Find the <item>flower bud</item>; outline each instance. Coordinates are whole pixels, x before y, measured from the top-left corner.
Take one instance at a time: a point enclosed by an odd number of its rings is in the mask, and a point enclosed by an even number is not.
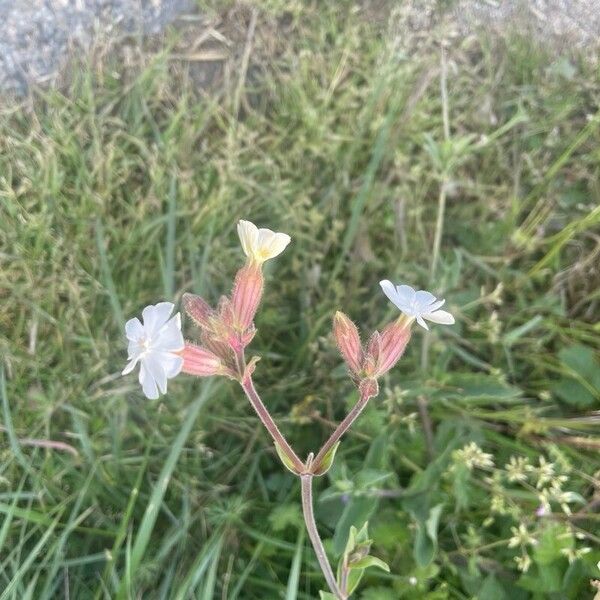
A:
[[[203,329],[209,329],[211,325],[210,320],[214,316],[215,312],[204,299],[197,295],[189,293],[185,293],[182,298],[183,306],[185,311],[195,323],[198,326]]]
[[[371,336],[368,342],[364,363],[364,372],[369,377],[376,377],[380,358],[381,348],[381,334],[376,330]]]
[[[182,352],[183,362],[183,372],[200,377],[215,375],[223,373],[222,364],[218,357],[208,350],[199,346],[186,342]]]
[[[251,262],[239,270],[236,276],[233,289],[231,301],[233,316],[233,324],[239,331],[244,332],[251,326],[262,297],[264,280],[260,267],[255,263]]]
[[[234,358],[231,347],[224,341],[217,338],[214,334],[207,332],[201,332],[200,338],[202,345],[213,354],[217,356],[225,365],[230,365]]]
[[[365,369],[368,375],[374,377],[378,377],[384,374],[392,368],[398,361],[401,357],[411,337],[411,330],[408,322],[402,319],[398,319],[385,327],[381,333],[375,332],[369,342],[365,364]]]
[[[334,317],[333,324],[333,333],[338,347],[347,365],[353,374],[358,375],[362,368],[363,358],[363,352],[357,327],[344,313],[337,311]]]
[[[225,338],[227,331],[233,327],[234,321],[234,315],[231,300],[226,296],[221,296],[217,309],[218,317],[216,325],[214,328],[219,337]]]

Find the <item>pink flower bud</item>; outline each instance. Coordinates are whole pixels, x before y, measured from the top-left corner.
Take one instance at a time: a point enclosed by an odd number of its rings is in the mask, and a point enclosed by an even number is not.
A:
[[[204,347],[219,358],[224,365],[231,365],[234,360],[232,350],[226,342],[217,338],[214,334],[207,332],[202,332],[200,336],[201,341]]]
[[[365,374],[369,377],[376,377],[378,373],[378,366],[380,358],[381,348],[381,334],[376,330],[371,336],[368,342],[364,363],[364,368]]]
[[[226,337],[226,331],[232,328],[234,321],[234,315],[231,300],[225,296],[221,296],[217,307],[218,317],[218,321],[215,325],[215,329],[219,336],[220,337]]]
[[[387,326],[381,333],[381,343],[379,369],[379,375],[383,374],[388,371],[396,364],[403,354],[411,336],[411,329],[406,322],[397,320]]]
[[[223,373],[222,365],[220,359],[214,354],[208,350],[199,346],[186,342],[182,352],[183,362],[183,372],[193,375],[201,377],[209,376]]]
[[[357,327],[344,313],[337,311],[334,317],[333,324],[333,333],[338,347],[347,365],[353,374],[358,375],[362,369],[363,357],[363,352]]]
[[[240,269],[236,276],[233,289],[231,302],[232,306],[234,325],[239,331],[244,332],[251,326],[262,297],[264,280],[260,266],[253,261]]]
[[[182,300],[185,311],[195,323],[198,326],[203,329],[209,329],[211,326],[211,318],[215,316],[215,312],[204,299],[197,295],[189,293],[184,293]]]
[[[369,376],[378,377],[389,371],[398,361],[401,357],[411,337],[411,328],[405,320],[399,319],[386,326],[382,332],[374,332],[369,342],[365,364],[365,370]]]

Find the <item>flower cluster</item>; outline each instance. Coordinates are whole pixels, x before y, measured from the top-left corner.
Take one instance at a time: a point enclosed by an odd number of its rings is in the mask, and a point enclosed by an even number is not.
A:
[[[470,472],[476,467],[488,472],[482,482],[490,496],[490,513],[483,523],[484,528],[490,526],[498,515],[511,518],[516,525],[510,527],[510,536],[506,541],[506,546],[519,552],[513,557],[518,571],[527,572],[533,563],[531,548],[536,547],[549,528],[553,527],[562,540],[557,551],[571,562],[581,558],[591,551],[586,545],[578,546],[576,540],[585,538],[568,519],[572,512],[571,504],[584,504],[583,496],[573,491],[563,489],[569,482],[572,468],[568,460],[554,447],[549,448],[550,453],[555,455],[551,461],[541,454],[533,464],[526,456],[510,456],[504,467],[495,467],[491,456],[473,442],[452,453],[453,463],[447,471],[448,479],[453,478],[457,465],[464,465]],[[561,516],[553,512],[553,507],[560,508],[566,518],[562,526],[555,525]]]
[[[431,293],[423,290],[417,291],[407,285],[394,286],[390,281],[384,280],[379,283],[385,294],[401,312],[401,316],[383,328],[381,332],[376,330],[363,347],[357,327],[345,314],[339,311],[334,316],[333,333],[339,349],[349,369],[352,379],[360,385],[364,381],[375,380],[390,370],[400,359],[411,337],[411,325],[413,321],[428,329],[424,319],[443,324],[454,324],[454,318],[450,313],[438,309],[444,304],[445,300],[439,300]]]
[[[493,468],[494,464],[492,455],[484,452],[477,443],[472,442],[459,449],[454,451],[452,457],[456,465],[461,464],[465,466],[471,472],[474,468],[487,469]]]
[[[280,254],[290,242],[289,236],[266,229],[259,229],[249,221],[239,221],[238,233],[243,250],[247,257],[247,263],[237,272],[231,296],[221,298],[217,307],[213,308],[197,294],[183,294],[183,305],[186,312],[200,330],[200,345],[184,341],[181,329],[181,318],[179,313],[171,318],[174,307],[172,303],[165,302],[146,307],[142,312],[143,325],[137,317],[128,321],[125,330],[129,342],[128,351],[129,362],[122,374],[128,374],[139,362],[140,366],[139,381],[145,395],[150,399],[155,399],[167,390],[167,381],[182,372],[200,377],[220,375],[236,378],[243,367],[239,361],[240,354],[253,338],[256,330],[253,321],[262,297],[264,281],[262,271],[262,263]]]
[[[264,285],[262,266],[264,262],[281,254],[292,240],[288,235],[257,227],[249,221],[240,220],[237,229],[242,248],[247,258],[246,264],[236,274],[231,296],[222,296],[216,308],[211,307],[202,297],[187,292],[183,297],[183,308],[199,330],[200,345],[185,341],[181,332],[181,319],[179,313],[171,317],[174,307],[172,303],[164,302],[146,307],[142,313],[143,325],[137,317],[126,323],[126,335],[129,342],[129,362],[123,372],[124,376],[140,363],[139,381],[146,396],[154,400],[167,389],[167,381],[182,372],[200,377],[222,375],[239,380],[253,365],[244,365],[243,352],[255,335],[254,318],[262,298]],[[416,291],[408,285],[394,286],[388,279],[379,282],[385,294],[401,311],[401,316],[380,331],[375,331],[363,347],[357,327],[346,315],[338,311],[334,316],[333,333],[340,351],[349,369],[352,379],[370,395],[377,394],[376,380],[392,368],[401,357],[411,337],[411,325],[414,320],[427,330],[425,319],[436,323],[451,324],[455,322],[451,314],[439,309],[444,303],[428,291]]]

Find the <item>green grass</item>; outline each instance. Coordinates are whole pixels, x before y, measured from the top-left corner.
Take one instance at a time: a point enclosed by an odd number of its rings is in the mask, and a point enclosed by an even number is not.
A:
[[[122,324],[147,304],[195,290],[214,302],[229,289],[242,257],[235,231],[239,217],[291,234],[294,243],[267,267],[267,287],[252,351],[262,357],[255,377],[265,400],[300,455],[316,450],[356,397],[329,334],[334,310],[344,310],[367,332],[385,323],[395,312],[377,286],[383,277],[427,288],[446,298],[457,326],[416,333],[402,362],[382,381],[382,391],[340,446],[333,471],[316,483],[318,524],[334,559],[343,548],[349,528],[369,519],[375,554],[390,564],[391,574],[369,571],[357,596],[366,600],[404,598],[592,598],[590,579],[599,577],[598,514],[599,311],[600,76],[580,55],[558,57],[521,39],[493,40],[485,36],[453,40],[442,61],[436,29],[428,42],[400,33],[401,11],[389,20],[368,18],[346,1],[337,6],[270,3],[256,10],[256,32],[240,77],[250,10],[222,10],[224,33],[236,43],[228,78],[211,90],[196,91],[193,61],[175,59],[181,48],[175,36],[169,48],[129,64],[121,56],[74,67],[66,90],[37,92],[30,103],[4,103],[0,116],[0,332],[2,428],[0,434],[0,599],[68,598],[310,599],[325,585],[301,524],[298,483],[283,469],[240,390],[231,382],[177,378],[159,402],[144,399],[134,377],[120,377],[125,358]],[[562,488],[577,495],[570,517],[554,502],[551,517],[538,519],[536,488],[508,483],[504,467],[511,456],[544,457],[570,478]],[[507,542],[520,522],[538,539],[527,574],[520,574]],[[495,459],[496,473],[468,469],[454,452],[473,440]],[[569,562],[566,555],[584,547],[593,549]],[[506,503],[504,512],[490,509],[490,499]],[[422,423],[433,427],[429,443]]]

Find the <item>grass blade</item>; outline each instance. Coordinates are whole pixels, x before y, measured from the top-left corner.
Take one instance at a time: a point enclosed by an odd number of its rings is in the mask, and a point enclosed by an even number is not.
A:
[[[132,546],[130,562],[128,566],[128,572],[135,573],[141,562],[147,549],[151,534],[153,529],[171,476],[201,408],[209,398],[212,387],[212,381],[208,381],[204,386],[202,393],[190,406],[183,420],[182,428],[174,442],[168,457],[162,469],[158,480],[155,485],[143,518]],[[118,591],[117,598],[122,599],[127,597],[127,584],[122,581]]]

